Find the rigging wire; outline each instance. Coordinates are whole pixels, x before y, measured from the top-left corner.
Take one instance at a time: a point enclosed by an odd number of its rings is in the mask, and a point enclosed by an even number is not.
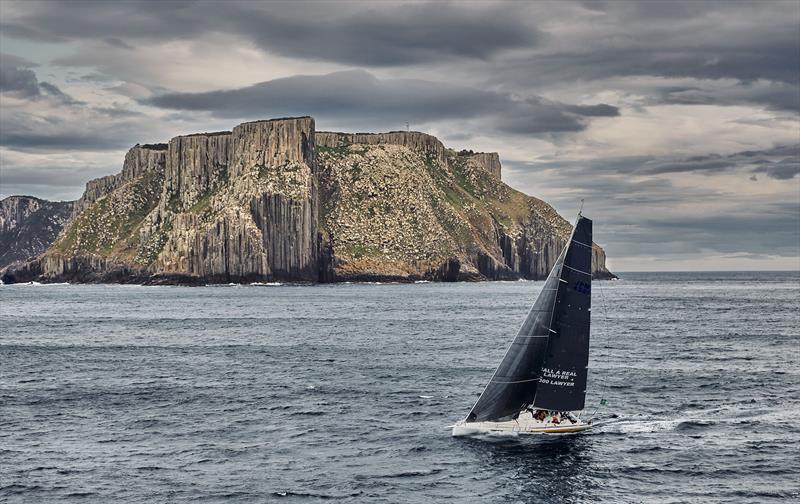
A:
[[[605,350],[605,359],[607,362],[610,354],[608,332],[609,320],[608,311],[606,308],[605,299],[603,292],[603,289],[600,283],[597,283],[600,293],[600,300],[601,302],[604,322]],[[605,391],[607,383],[607,378],[601,379],[600,401],[591,415],[590,420],[594,418],[605,400]]]

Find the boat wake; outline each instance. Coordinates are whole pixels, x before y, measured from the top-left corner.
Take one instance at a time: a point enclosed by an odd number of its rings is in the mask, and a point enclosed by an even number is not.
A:
[[[518,432],[491,430],[472,426],[468,427],[463,425],[454,425],[452,428],[452,437],[467,437],[487,440],[516,438],[520,436]]]
[[[737,404],[723,405],[706,409],[696,409],[683,411],[677,416],[665,418],[655,418],[651,416],[640,415],[628,417],[601,419],[594,422],[594,434],[633,434],[654,433],[670,431],[677,432],[687,432],[698,431],[718,426],[732,426],[744,424],[775,425],[782,425],[794,418],[800,413],[800,409],[787,405],[765,408],[759,404]]]

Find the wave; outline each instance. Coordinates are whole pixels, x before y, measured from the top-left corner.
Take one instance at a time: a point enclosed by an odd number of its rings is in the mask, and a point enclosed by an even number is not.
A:
[[[31,286],[38,287],[45,286],[43,287],[58,286],[67,286],[72,285],[68,282],[63,282],[45,283],[34,281],[29,282],[8,284],[2,283],[3,286]]]
[[[313,498],[326,500],[331,499],[338,500],[347,498],[356,497],[363,493],[360,491],[354,492],[347,494],[343,494],[339,495],[331,494],[309,492],[301,491],[292,491],[288,490],[286,491],[278,491],[272,492],[272,495],[278,497],[299,497],[304,499]]]
[[[515,438],[519,437],[519,433],[510,431],[506,432],[496,431],[474,427],[469,427],[462,425],[454,425],[452,431],[452,437],[468,437],[485,440]]]
[[[613,421],[598,423],[597,427],[599,433],[626,434],[632,434],[651,433],[675,430],[681,422],[680,420],[619,420]]]
[[[704,430],[717,425],[766,424],[780,425],[792,422],[800,412],[800,407],[795,404],[774,404],[767,407],[761,404],[749,401],[720,405],[707,408],[698,408],[684,409],[675,416],[671,415],[661,418],[650,416],[641,415],[597,421],[595,425],[599,433],[625,434],[644,433],[652,433],[670,431],[687,433]]]

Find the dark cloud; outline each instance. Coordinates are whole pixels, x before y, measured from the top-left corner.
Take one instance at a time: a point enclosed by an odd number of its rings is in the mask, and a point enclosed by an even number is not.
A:
[[[34,71],[27,68],[23,68],[12,64],[6,64],[6,60],[0,60],[0,92],[11,92],[18,96],[27,98],[30,97],[36,97],[40,95],[38,80]]]
[[[252,11],[235,21],[242,27],[265,49],[287,56],[372,66],[398,65],[421,62],[436,62],[444,56],[486,59],[501,50],[535,46],[540,38],[537,30],[520,19],[506,13],[502,4],[485,8],[468,8],[456,3],[407,4],[382,8],[366,8],[361,4],[344,16],[313,3],[307,5],[310,12],[319,12],[322,16],[301,17],[276,15],[252,16]],[[298,37],[294,35],[303,32],[313,33],[312,37]]]
[[[760,104],[771,110],[800,112],[800,87],[783,83],[767,82],[756,82],[754,83],[741,83],[734,86],[713,88],[709,87],[677,87],[669,86],[656,89],[654,93],[654,102],[666,104],[711,105],[727,105]]]
[[[772,178],[779,179],[790,179],[797,175],[800,162],[800,143],[789,145],[777,145],[771,148],[762,150],[749,150],[726,155],[712,154],[684,157],[633,156],[598,159],[586,164],[571,162],[542,162],[535,164],[528,163],[516,164],[516,170],[535,170],[550,169],[567,170],[584,169],[594,174],[631,175],[661,175],[673,173],[691,173],[709,175],[722,172],[763,173]]]
[[[762,79],[793,84],[800,82],[796,64],[800,49],[800,32],[797,28],[800,11],[796,2],[728,2],[691,0],[684,1],[610,2],[594,3],[592,8],[604,12],[604,19],[598,23],[609,28],[592,34],[595,45],[592,50],[577,54],[573,64],[587,66],[584,78],[589,75],[599,78],[610,76],[645,75],[668,77],[691,77],[699,79],[735,79],[745,83]]]
[[[84,105],[85,102],[78,101],[62,91],[58,86],[43,81],[39,83],[39,88],[44,94],[57,100],[66,105]]]
[[[485,60],[501,50],[535,46],[540,38],[539,31],[504,5],[466,5],[458,3],[365,4],[361,2],[276,2],[266,3],[228,1],[224,3],[163,1],[81,2],[74,1],[67,4],[30,2],[16,16],[8,16],[0,26],[11,36],[47,41],[101,39],[114,46],[128,49],[132,46],[122,38],[144,40],[184,39],[212,33],[231,33],[251,40],[267,51],[285,56],[361,65],[386,66],[438,61],[445,56]]]
[[[759,105],[771,110],[798,112],[800,108],[800,73],[797,62],[800,57],[800,9],[797,2],[697,2],[590,2],[576,9],[560,4],[570,18],[573,29],[549,33],[548,41],[559,42],[544,45],[544,50],[517,54],[490,64],[489,81],[495,85],[520,89],[551,89],[567,83],[580,82],[587,89],[599,90],[616,87],[646,98],[648,103],[712,104],[717,105]],[[660,88],[651,88],[653,76],[666,81],[684,81],[678,88],[662,84]]]
[[[17,67],[28,68],[33,68],[39,66],[38,64],[32,61],[22,57],[12,54],[0,52],[0,65],[8,65]]]
[[[718,154],[691,157],[675,160],[667,160],[653,159],[646,162],[639,168],[632,173],[645,174],[658,174],[688,172],[707,174],[715,172],[728,171],[750,168],[750,173],[764,173],[771,178],[780,179],[790,179],[800,173],[800,144],[793,145],[781,145],[761,151],[745,151],[723,156]],[[793,156],[784,158],[781,156]]]
[[[428,64],[457,69],[474,81],[486,80],[505,89],[526,90],[556,87],[566,82],[592,82],[636,76],[712,81],[702,86],[648,90],[656,102],[690,104],[758,104],[773,110],[800,111],[800,73],[796,67],[800,52],[800,13],[795,2],[650,1],[646,2],[478,3],[448,3],[278,2],[264,3],[232,0],[224,3],[143,0],[119,2],[23,2],[4,16],[0,26],[8,36],[50,41],[101,41],[112,48],[132,49],[137,42],[190,41],[221,33],[245,40],[266,52],[296,59],[330,62],[361,67],[377,67]],[[120,58],[119,54],[106,54],[101,50],[58,60],[63,64],[84,65],[101,64],[104,58]],[[741,83],[738,89],[723,88],[713,82],[728,79]],[[541,31],[563,17],[571,20],[570,25]]]
[[[424,62],[440,63],[450,57],[486,60],[505,50],[528,50],[516,58],[508,59],[502,77],[507,78],[515,71],[529,80],[598,79],[616,76],[643,75],[708,79],[732,78],[748,83],[759,79],[798,84],[796,63],[800,41],[797,28],[798,8],[791,2],[622,2],[558,5],[516,3],[470,4],[454,2],[403,3],[323,2],[278,2],[262,3],[232,0],[224,3],[143,0],[120,2],[25,2],[17,5],[13,13],[5,15],[0,27],[10,36],[50,41],[103,40],[112,46],[131,49],[130,40],[185,40],[214,33],[232,34],[254,42],[265,51],[290,57],[366,66],[403,65]],[[568,14],[577,27],[585,26],[584,34],[554,30],[543,35],[537,25]],[[556,49],[530,53],[550,40]]]
[[[95,83],[104,83],[109,82],[114,80],[113,78],[107,75],[97,72],[93,72],[91,73],[82,75],[76,79],[82,82]]]
[[[348,71],[316,76],[297,76],[269,81],[238,89],[196,93],[171,93],[148,99],[145,103],[159,107],[184,110],[207,111],[221,117],[258,118],[291,115],[308,115],[340,122],[350,119],[355,124],[399,125],[408,120],[415,124],[455,119],[473,119],[482,118],[490,122],[500,131],[519,134],[536,134],[580,131],[586,128],[586,117],[619,115],[618,108],[604,104],[589,106],[568,105],[535,97],[522,100],[500,92],[481,90],[445,83],[408,79],[378,79],[366,71]]]
[[[49,150],[54,151],[116,150],[131,146],[131,133],[124,136],[118,136],[111,134],[103,134],[94,129],[82,131],[70,131],[49,129],[35,129],[0,132],[0,146],[11,148],[16,150],[36,152]]]
[[[4,54],[0,62],[0,92],[7,92],[17,97],[36,100],[43,97],[51,98],[65,104],[75,104],[82,103],[76,101],[57,86],[47,82],[39,82],[35,71],[28,68],[25,60],[21,58],[12,58]]]
[[[800,157],[796,157],[792,158],[786,158],[776,162],[767,162],[752,170],[753,173],[763,173],[772,178],[782,180],[788,180],[800,175]]]
[[[115,47],[125,49],[132,50],[135,48],[130,45],[123,40],[117,37],[108,37],[104,39],[106,43]]]
[[[740,152],[735,155],[750,158],[758,158],[766,156],[793,156],[796,158],[800,157],[800,143],[796,144],[786,145],[777,145],[769,149],[759,150],[749,150]]]
[[[30,103],[36,106],[33,114],[24,108],[4,109],[0,117],[0,146],[13,150],[31,153],[83,151],[105,151],[123,149],[164,130],[164,125],[157,123],[139,113],[120,107],[92,107],[83,102],[74,100],[55,86],[42,81],[39,86],[42,90],[42,95]],[[163,136],[151,140],[164,140]]]
[[[617,107],[606,104],[598,104],[596,105],[568,105],[564,107],[565,110],[582,116],[593,117],[615,117],[620,115],[619,110]]]

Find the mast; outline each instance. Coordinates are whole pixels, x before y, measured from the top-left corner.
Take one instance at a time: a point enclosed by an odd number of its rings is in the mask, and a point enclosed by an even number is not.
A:
[[[556,410],[578,410],[583,408],[588,358],[591,275],[592,222],[579,214],[569,239],[550,272],[539,295],[497,369],[467,417],[467,422],[504,420],[513,418],[527,405]]]

